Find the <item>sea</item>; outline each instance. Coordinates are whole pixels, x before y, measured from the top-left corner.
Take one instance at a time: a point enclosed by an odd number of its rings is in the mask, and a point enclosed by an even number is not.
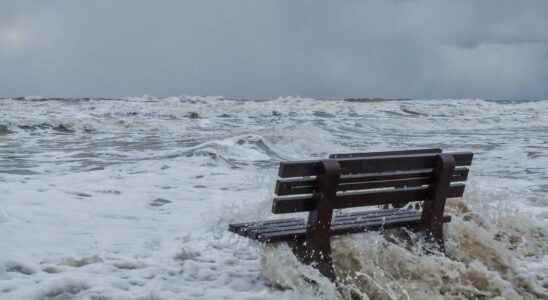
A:
[[[282,97],[274,99],[242,99],[213,96],[184,96],[164,97],[142,96],[114,98],[61,98],[27,97],[0,98],[0,299],[341,299],[548,299],[548,100],[430,99],[316,99],[300,97]],[[337,153],[440,148],[446,151],[470,151],[475,154],[463,198],[449,200],[445,209],[454,217],[446,227],[446,254],[431,252],[421,238],[407,232],[411,240],[404,241],[389,231],[354,234],[332,239],[334,263],[339,280],[333,284],[310,266],[299,263],[285,244],[263,245],[228,232],[229,223],[281,217],[271,215],[272,199],[279,161],[316,159]]]

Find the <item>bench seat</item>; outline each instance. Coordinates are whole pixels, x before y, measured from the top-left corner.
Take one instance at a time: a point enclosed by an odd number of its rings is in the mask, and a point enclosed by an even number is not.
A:
[[[381,227],[387,229],[397,227],[413,227],[419,224],[421,219],[421,212],[413,209],[381,209],[377,210],[372,210],[339,214],[334,217],[330,230],[330,235],[333,236],[361,232],[369,230],[379,230]],[[262,242],[269,243],[281,242],[286,241],[303,240],[306,235],[305,218],[288,218],[286,219],[278,219],[265,221],[230,224],[229,230],[242,236]],[[450,222],[451,217],[447,215],[443,218],[444,223]]]

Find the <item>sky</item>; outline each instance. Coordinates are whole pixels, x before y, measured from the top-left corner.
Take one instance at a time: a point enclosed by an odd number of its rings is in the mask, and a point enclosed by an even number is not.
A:
[[[2,0],[0,4],[0,96],[110,97],[147,95],[160,96],[193,95],[218,95],[227,97],[260,98],[291,96],[326,98],[361,97],[410,98],[479,98],[548,99],[548,1],[514,1],[498,0],[470,1],[433,1],[393,0],[380,1],[264,0],[198,1],[82,0],[50,1]]]

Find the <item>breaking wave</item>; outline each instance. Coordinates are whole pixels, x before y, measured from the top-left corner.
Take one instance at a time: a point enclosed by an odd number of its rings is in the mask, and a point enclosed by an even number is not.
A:
[[[533,101],[465,99],[342,99],[338,100],[285,97],[274,99],[239,99],[197,96],[161,97],[144,96],[113,99],[25,97],[0,99],[0,299],[210,299],[214,298],[309,299],[527,299],[548,298],[548,235],[546,224],[548,217],[548,101]],[[311,267],[300,264],[285,245],[264,248],[226,231],[228,223],[269,218],[278,161],[323,158],[333,153],[358,152],[435,147],[450,151],[474,151],[474,160],[463,201],[448,202],[454,220],[447,227],[447,255],[431,255],[422,238],[403,231],[369,232],[334,239],[335,266],[342,283],[335,287]]]
[[[263,276],[277,289],[287,289],[305,297],[312,295],[325,299],[458,299],[492,299],[499,297],[506,299],[548,299],[548,278],[543,275],[548,267],[542,264],[548,252],[548,230],[540,225],[520,217],[506,217],[495,220],[487,220],[469,210],[463,201],[449,201],[449,209],[456,217],[447,226],[447,255],[432,255],[427,251],[428,245],[420,238],[408,232],[390,230],[381,235],[374,232],[335,238],[333,244],[333,255],[336,272],[341,284],[335,286],[310,267],[301,265],[285,245],[269,248],[263,259]],[[530,263],[533,257],[538,263],[534,264]],[[490,221],[498,224],[489,225]]]

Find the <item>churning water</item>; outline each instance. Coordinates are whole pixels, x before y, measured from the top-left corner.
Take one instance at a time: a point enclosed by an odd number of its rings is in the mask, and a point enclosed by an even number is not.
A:
[[[209,97],[144,97],[113,99],[49,99],[29,97],[0,99],[0,299],[426,299],[527,299],[548,298],[548,101],[495,101],[468,99],[384,101],[283,98],[257,101]],[[400,232],[355,234],[334,240],[334,259],[341,284],[334,286],[312,268],[299,264],[285,245],[264,247],[227,232],[227,223],[270,217],[271,198],[279,160],[325,158],[329,153],[374,151],[438,147],[448,151],[471,151],[476,153],[464,198],[449,201],[448,208],[455,216],[447,228],[447,255],[425,255],[419,238],[399,242]]]

